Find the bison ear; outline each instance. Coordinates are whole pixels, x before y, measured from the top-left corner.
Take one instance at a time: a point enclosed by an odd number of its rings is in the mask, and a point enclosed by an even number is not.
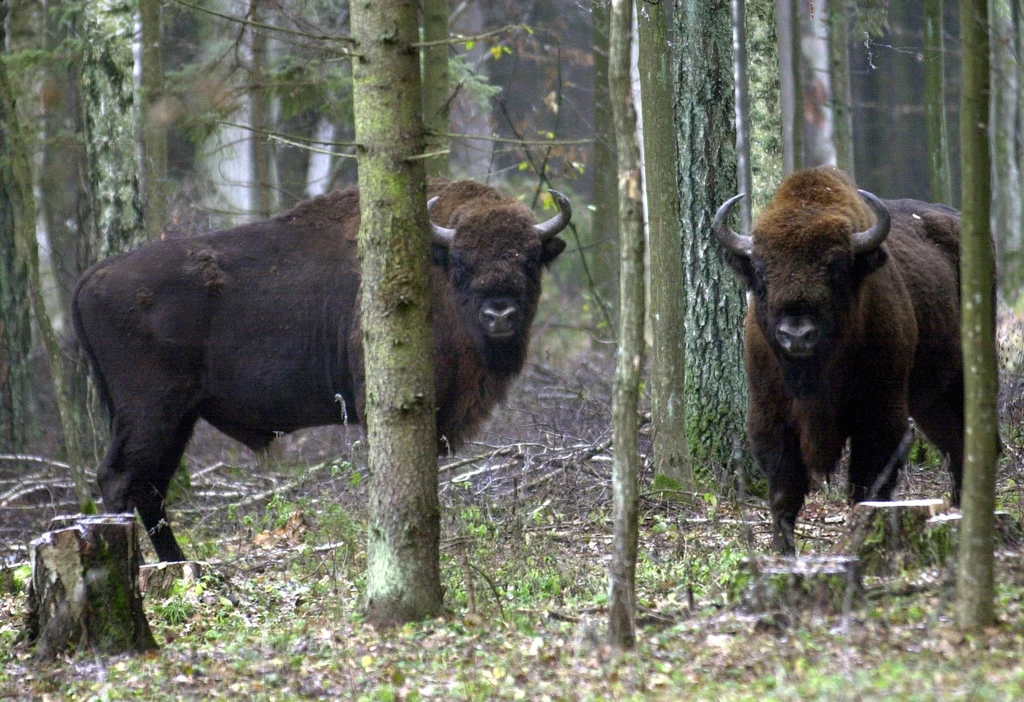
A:
[[[748,257],[737,255],[727,250],[723,250],[723,261],[741,278],[743,283],[747,289],[752,290],[756,288],[756,275],[753,264],[752,259]]]
[[[888,261],[888,253],[884,248],[879,247],[872,250],[856,255],[854,261],[854,277],[858,282],[871,273],[883,266]]]
[[[432,257],[432,264],[447,270],[449,258],[449,251],[448,247],[443,246],[436,244],[431,245]]]
[[[547,266],[551,264],[565,249],[567,245],[565,241],[557,237],[553,237],[547,241],[542,245],[541,260],[541,264]]]

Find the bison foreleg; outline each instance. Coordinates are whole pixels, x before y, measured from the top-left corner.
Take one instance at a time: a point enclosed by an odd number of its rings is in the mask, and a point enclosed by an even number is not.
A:
[[[905,411],[901,411],[899,415],[880,427],[872,427],[852,435],[849,474],[849,494],[852,504],[870,500],[890,500],[898,480],[899,473],[905,463],[913,442],[913,433],[910,429]]]
[[[769,501],[773,524],[773,549],[784,555],[795,555],[796,550],[795,533],[795,524],[809,489],[808,475],[799,453],[799,445],[794,436],[790,436],[781,450],[777,445],[767,444],[759,445],[755,441],[754,450],[758,463],[768,480],[769,488]]]

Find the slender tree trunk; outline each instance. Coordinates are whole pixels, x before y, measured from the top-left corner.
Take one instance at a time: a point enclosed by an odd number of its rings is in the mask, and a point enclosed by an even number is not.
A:
[[[776,0],[746,0],[746,23],[751,136],[749,140],[752,183],[752,204],[754,213],[767,205],[783,178],[784,170],[783,126],[781,109],[779,44],[776,32]]]
[[[925,0],[924,18],[925,22],[925,96],[926,132],[931,200],[951,205],[953,201],[945,104],[945,62],[943,18],[943,0]]]
[[[599,0],[593,3],[594,85],[594,131],[592,236],[586,247],[589,252],[590,268],[598,297],[595,306],[604,305],[610,306],[611,319],[617,319],[619,287],[617,255],[619,248],[618,187],[616,180],[617,158],[608,77],[610,16],[608,0]],[[595,309],[594,320],[604,320],[606,315]]]
[[[851,85],[850,79],[849,30],[846,0],[832,0],[831,20],[828,31],[828,36],[831,65],[832,104],[833,122],[833,138],[836,156],[836,165],[854,179],[855,175]]]
[[[612,644],[625,648],[634,647],[635,574],[638,534],[638,402],[645,343],[643,334],[644,320],[644,254],[642,184],[639,144],[637,138],[637,116],[631,89],[630,64],[633,3],[629,0],[612,0],[609,46],[609,93],[613,110],[618,158],[619,217],[621,237],[620,250],[620,296],[621,302],[616,370],[613,382],[613,457],[614,541],[610,575],[609,634]]]
[[[649,4],[637,3],[639,39],[639,64],[644,130],[644,183],[647,199],[651,270],[651,327],[653,335],[652,378],[652,412],[655,473],[674,479],[688,492],[694,491],[694,479],[689,460],[685,429],[685,293],[679,223],[679,197],[676,189],[677,165],[672,109],[672,71],[666,11],[663,3]]]
[[[961,292],[965,395],[965,453],[957,592],[958,624],[964,630],[977,630],[994,623],[994,520],[998,417],[996,399],[998,382],[995,351],[994,256],[990,230],[991,180],[988,131],[990,89],[988,0],[960,0],[963,55],[963,81],[961,114],[962,198]]]
[[[752,189],[750,111],[746,19],[746,0],[731,0],[733,21],[733,55],[735,90],[737,172],[737,186],[739,191],[749,195],[740,202],[740,221],[743,232],[751,231],[752,215]]]
[[[27,225],[15,219],[24,217],[22,193],[32,189],[31,174],[25,169],[15,169],[14,164],[16,145],[12,127],[20,122],[14,110],[14,96],[7,94],[10,89],[4,76],[5,91],[0,104],[0,452],[21,453],[28,441],[33,419],[31,408],[33,389],[30,359],[32,344],[31,321],[28,302],[29,274],[24,254],[18,245],[17,227]],[[0,2],[0,69],[5,71],[6,37],[5,30],[9,8],[8,1],[4,0]],[[30,178],[28,183],[15,183],[16,175]]]
[[[370,475],[366,617],[377,625],[388,625],[439,615],[442,609],[439,557],[440,516],[436,455],[437,445],[433,375],[433,349],[430,322],[429,244],[423,163],[423,135],[419,55],[411,45],[418,40],[417,5],[413,0],[357,0],[351,4],[352,35],[357,43],[354,70],[354,101],[361,195],[361,223],[359,249],[363,284],[361,306],[366,385],[366,417]]]
[[[144,197],[144,207],[147,235],[150,240],[156,239],[166,223],[168,212],[167,171],[167,133],[168,117],[164,103],[164,75],[162,57],[161,6],[159,0],[139,0],[141,34],[143,159],[142,178]]]
[[[449,103],[450,99],[449,72],[449,57],[450,47],[447,43],[424,48],[421,53],[423,84],[423,113],[424,125],[427,132],[425,152],[433,155],[424,161],[427,175],[450,178],[450,161],[449,157],[450,139],[444,135],[450,131]],[[449,40],[450,0],[423,0],[423,38],[425,42],[440,42]]]
[[[255,25],[262,22],[260,0],[251,0],[249,18],[254,24],[250,29],[251,45],[251,58],[250,119],[253,130],[251,137],[256,193],[256,207],[258,216],[262,219],[270,218],[277,209],[276,195],[273,181],[272,148],[268,138],[260,132],[268,131],[269,125],[268,115],[269,95],[264,72],[268,58],[268,41],[266,33]]]
[[[711,221],[719,205],[736,193],[736,178],[731,13],[728,0],[676,0],[676,41],[681,50],[676,82],[676,124],[680,154],[679,183],[683,228],[683,256],[687,282],[686,349],[686,393],[687,435],[691,459],[719,471],[727,465],[735,443],[745,436],[746,396],[742,331],[746,305],[739,285],[722,260],[721,252],[709,234]]]
[[[776,8],[779,57],[781,101],[782,108],[785,174],[790,173],[803,167],[804,141],[804,119],[801,113],[803,89],[801,78],[801,58],[802,54],[800,46],[801,28],[799,5],[801,0],[777,0]]]
[[[833,122],[831,72],[831,58],[828,39],[828,0],[801,0],[801,42],[802,58],[801,67],[802,99],[798,106],[797,119],[802,118],[804,130],[804,155],[803,166],[808,167],[836,163],[836,152],[833,137]]]
[[[1016,246],[1021,227],[1021,194],[1018,188],[1019,181],[1020,155],[1017,150],[1018,99],[1016,30],[1014,23],[1012,0],[990,0],[991,64],[991,94],[993,190],[997,194],[992,200],[992,222],[998,259],[1002,264],[1002,292],[1008,296],[1018,293],[1021,287],[1020,265],[1022,252]]]

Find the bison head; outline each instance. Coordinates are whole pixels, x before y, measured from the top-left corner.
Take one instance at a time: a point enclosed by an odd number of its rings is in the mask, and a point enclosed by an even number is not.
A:
[[[450,228],[431,222],[433,245],[447,273],[449,299],[457,311],[463,326],[469,329],[474,342],[489,366],[496,371],[519,372],[525,355],[529,327],[535,314],[540,294],[542,269],[553,261],[566,247],[566,243],[555,236],[568,225],[571,218],[570,200],[556,190],[551,192],[559,207],[558,215],[539,224],[530,209],[517,201],[479,198],[455,207],[449,218]],[[427,205],[432,209],[438,198],[434,197]]]
[[[735,196],[721,206],[712,227],[725,252],[727,263],[738,272],[746,285],[752,313],[764,336],[792,380],[816,367],[835,349],[846,330],[864,277],[884,264],[888,255],[881,245],[889,234],[890,218],[886,206],[873,193],[855,190],[843,174],[833,171],[812,170],[786,183],[759,218],[752,235],[735,233],[728,225],[729,211],[744,194]]]

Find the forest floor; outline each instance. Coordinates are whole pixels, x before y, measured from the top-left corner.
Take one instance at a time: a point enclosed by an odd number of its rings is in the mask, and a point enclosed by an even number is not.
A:
[[[967,638],[954,627],[954,564],[865,579],[864,592],[830,615],[789,606],[755,614],[735,597],[743,578],[741,563],[753,554],[769,552],[770,522],[762,497],[738,494],[726,473],[706,476],[704,494],[691,507],[665,499],[653,489],[649,464],[642,477],[636,651],[621,653],[606,644],[606,609],[611,523],[609,388],[613,359],[595,350],[582,351],[577,331],[542,328],[526,373],[477,443],[441,462],[442,570],[449,616],[382,632],[363,622],[360,612],[365,573],[365,482],[358,426],[313,430],[283,438],[270,454],[258,458],[202,425],[187,454],[192,486],[169,509],[185,552],[206,563],[203,578],[145,604],[160,649],[148,655],[107,659],[83,655],[44,665],[17,638],[24,615],[25,544],[44,530],[50,517],[73,508],[63,469],[43,463],[13,471],[0,463],[0,563],[14,564],[15,586],[0,589],[0,699],[357,699],[361,700],[814,699],[1024,699],[1024,550],[1002,550],[998,557],[997,626]],[[1004,392],[1004,452],[998,485],[999,506],[1019,519],[1024,515],[1024,394],[1019,383]],[[803,554],[827,553],[845,530],[844,477],[841,472],[811,495],[796,534]],[[929,454],[917,451],[897,490],[902,497],[948,496],[948,478]]]

